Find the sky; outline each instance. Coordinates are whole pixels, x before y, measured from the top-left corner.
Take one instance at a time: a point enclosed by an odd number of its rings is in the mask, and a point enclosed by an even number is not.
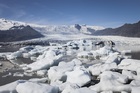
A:
[[[12,20],[25,22],[38,24],[47,25],[67,25],[80,24],[93,25],[106,27],[114,27],[112,28],[118,27],[126,23],[135,23],[139,21],[140,21],[140,0],[0,0],[0,18],[3,18]]]

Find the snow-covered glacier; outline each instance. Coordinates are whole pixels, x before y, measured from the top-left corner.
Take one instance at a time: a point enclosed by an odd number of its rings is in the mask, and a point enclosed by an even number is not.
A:
[[[16,21],[8,20],[1,18],[0,21],[0,30],[8,30],[14,26],[19,26],[23,25],[25,26],[29,25],[30,26],[44,35],[53,34],[65,34],[63,35],[68,34],[74,34],[72,35],[77,34],[81,34],[79,33],[87,34],[91,34],[95,31],[104,29],[104,27],[99,26],[95,26],[81,25],[77,24],[71,25],[40,25],[29,23],[22,22]]]

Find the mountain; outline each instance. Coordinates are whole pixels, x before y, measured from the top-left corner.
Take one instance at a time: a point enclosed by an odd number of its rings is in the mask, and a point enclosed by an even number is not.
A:
[[[21,25],[19,26],[14,26],[10,28],[7,30],[0,30],[0,42],[8,42],[15,41],[26,40],[36,38],[42,37],[44,36],[29,26],[28,25],[26,26]]]
[[[97,31],[93,34],[96,35],[113,35],[120,36],[133,37],[140,37],[140,20],[139,22],[132,24],[125,24],[122,26],[117,28],[111,29],[113,28],[108,28],[103,30]]]
[[[75,34],[73,35],[78,34],[92,34],[98,30],[100,30],[105,29],[103,27],[99,26],[94,26],[82,25],[76,24],[74,25],[53,25],[39,26],[31,25],[34,29],[45,35],[54,34],[60,34],[64,35],[69,34],[67,35],[72,35]]]
[[[77,24],[73,25],[40,25],[27,23],[15,21],[3,19],[0,19],[0,30],[9,30],[11,27],[16,26],[24,25],[25,26],[29,25],[31,27],[42,34],[48,36],[46,35],[55,34],[59,34],[66,35],[66,34],[70,35],[82,33],[83,34],[91,34],[97,31],[97,30],[101,30],[105,28],[100,26],[95,26],[81,25]]]

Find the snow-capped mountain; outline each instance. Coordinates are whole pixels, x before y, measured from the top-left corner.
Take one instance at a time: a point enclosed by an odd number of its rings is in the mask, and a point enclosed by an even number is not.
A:
[[[26,26],[28,25],[34,29],[45,35],[52,34],[64,34],[62,35],[69,34],[80,34],[78,33],[82,34],[80,33],[87,34],[91,34],[98,30],[100,30],[104,29],[104,27],[98,26],[93,26],[81,25],[77,24],[73,25],[39,25],[35,24],[27,23],[16,21],[8,20],[1,18],[0,21],[0,30],[9,30],[11,27],[16,26],[20,26],[22,25]]]
[[[18,26],[25,25],[23,26],[28,25],[26,23],[22,22],[15,21],[7,20],[3,18],[0,18],[0,30],[8,30],[12,27],[14,26]]]

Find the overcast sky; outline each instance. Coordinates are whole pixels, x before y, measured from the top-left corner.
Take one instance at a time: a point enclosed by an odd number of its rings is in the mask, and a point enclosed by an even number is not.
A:
[[[122,25],[125,23],[134,23],[139,21],[140,19],[140,0],[0,0],[0,17],[12,20],[22,21],[25,22],[41,24],[60,25],[82,24],[93,25],[95,25],[107,27],[117,27]]]

